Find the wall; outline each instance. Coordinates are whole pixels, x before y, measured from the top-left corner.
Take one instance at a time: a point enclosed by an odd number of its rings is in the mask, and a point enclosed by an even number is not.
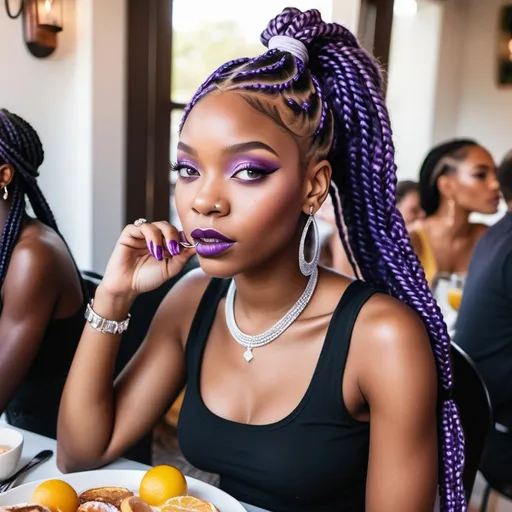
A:
[[[393,128],[398,172],[401,179],[415,179],[420,165],[432,138],[432,126],[435,116],[434,106],[436,99],[436,77],[441,44],[442,6],[437,3],[422,2],[418,6],[418,12],[413,16],[394,16],[393,23],[390,56],[387,101]]]
[[[359,20],[361,4],[361,0],[342,0],[344,1],[334,0],[333,3],[333,13],[332,17],[333,21],[343,25],[353,32],[357,33],[358,29]]]
[[[497,31],[499,11],[500,6],[510,4],[510,0],[468,0],[468,9],[466,21],[464,25],[464,42],[462,54],[462,66],[459,108],[459,114],[457,122],[457,135],[462,136],[471,136],[481,141],[485,146],[489,148],[494,157],[499,160],[512,148],[512,132],[511,128],[512,112],[512,87],[504,88],[498,88],[496,80],[496,65]]]
[[[125,0],[64,0],[64,30],[59,35],[58,50],[48,59],[36,59],[29,54],[22,39],[21,19],[12,21],[8,18],[2,5],[0,9],[0,59],[3,71],[0,86],[1,106],[17,113],[33,124],[42,139],[45,150],[45,161],[41,169],[40,184],[55,214],[60,227],[81,267],[102,271],[112,245],[120,231],[123,219],[124,88],[125,36]]]

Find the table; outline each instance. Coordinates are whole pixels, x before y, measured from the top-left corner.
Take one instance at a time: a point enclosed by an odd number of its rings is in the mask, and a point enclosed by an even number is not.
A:
[[[24,436],[24,445],[22,455],[18,469],[27,463],[38,453],[43,450],[48,449],[52,450],[54,453],[50,459],[29,472],[19,479],[17,485],[32,481],[49,479],[57,477],[62,474],[58,468],[56,462],[57,444],[55,440],[21,429],[12,426],[8,424],[0,419],[0,428],[10,428],[18,431]],[[147,471],[151,467],[144,464],[121,458],[105,467],[104,469],[119,469],[140,470]],[[269,512],[262,509],[241,503],[248,512]]]
[[[24,475],[17,483],[17,485],[27,482],[52,478],[62,474],[57,467],[56,460],[57,445],[55,440],[27,431],[22,429],[16,428],[0,420],[0,428],[10,428],[18,431],[24,436],[24,445],[19,467],[23,466],[27,463],[39,452],[46,449],[51,449],[54,453],[50,459]],[[121,469],[142,470],[147,471],[151,467],[140,463],[121,458],[105,467],[105,469]]]

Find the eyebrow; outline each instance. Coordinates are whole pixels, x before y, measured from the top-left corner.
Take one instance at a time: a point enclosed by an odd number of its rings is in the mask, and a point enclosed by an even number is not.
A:
[[[182,151],[193,156],[196,156],[197,158],[198,154],[197,151],[190,146],[182,142],[179,142],[177,148]]]
[[[278,153],[270,146],[260,141],[252,141],[233,145],[228,147],[223,150],[223,153],[234,154],[246,152],[256,150],[265,150],[279,157]],[[178,149],[197,158],[198,154],[196,150],[190,146],[182,142],[178,142]]]
[[[278,153],[270,146],[260,141],[252,141],[248,142],[237,144],[227,147],[223,152],[233,154],[246,152],[256,150],[264,150],[269,152],[273,154],[278,157]]]

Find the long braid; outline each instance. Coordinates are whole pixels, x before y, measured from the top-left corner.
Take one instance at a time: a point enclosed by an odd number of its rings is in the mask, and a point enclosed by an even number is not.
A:
[[[270,22],[260,39],[267,47],[271,37],[281,35],[289,36],[306,44],[309,54],[308,66],[287,52],[272,49],[259,57],[228,62],[212,74],[197,91],[183,117],[182,126],[195,103],[214,90],[236,90],[250,105],[266,114],[287,130],[298,141],[300,149],[306,148],[304,157],[328,158],[333,168],[333,182],[330,191],[335,209],[336,222],[341,239],[355,271],[359,271],[362,278],[407,304],[421,316],[430,337],[437,365],[441,388],[440,436],[441,452],[440,492],[442,512],[465,512],[467,508],[462,481],[464,461],[464,439],[457,409],[451,397],[453,382],[450,354],[450,340],[439,308],[428,286],[423,269],[410,243],[402,217],[396,208],[396,172],[391,127],[382,92],[382,78],[377,63],[358,43],[353,34],[339,24],[323,22],[317,10],[302,11],[289,7]]]
[[[40,140],[36,132],[31,125],[18,116],[4,109],[0,109],[0,165],[8,164],[14,169],[14,177],[8,188],[12,196],[9,212],[0,241],[0,288],[4,281],[12,254],[21,233],[23,220],[26,214],[25,196],[27,197],[38,220],[50,227],[60,235],[54,216],[48,204],[37,183],[38,170],[44,159],[44,151]]]

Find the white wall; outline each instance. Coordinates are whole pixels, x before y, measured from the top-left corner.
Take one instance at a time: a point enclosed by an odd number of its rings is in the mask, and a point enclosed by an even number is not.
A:
[[[3,72],[0,82],[0,105],[22,116],[34,126],[42,139],[45,150],[45,161],[41,169],[40,184],[55,214],[60,227],[81,267],[102,270],[111,248],[121,229],[123,217],[123,182],[124,126],[125,0],[64,0],[64,30],[59,35],[58,49],[50,58],[36,59],[29,54],[22,39],[21,19],[12,21],[8,18],[2,5],[0,9],[0,60]]]
[[[498,88],[496,77],[496,57],[498,42],[497,32],[500,6],[510,4],[510,0],[468,0],[468,14],[464,28],[465,33],[462,57],[462,66],[459,111],[457,126],[457,135],[462,136],[473,136],[489,148],[494,157],[499,160],[512,148],[512,86],[505,88]]]
[[[432,127],[435,115],[434,105],[436,100],[436,78],[441,42],[442,8],[440,4],[433,2],[421,2],[414,16],[394,17],[393,21],[388,80],[387,101],[394,134],[398,172],[401,179],[416,179],[419,167],[432,140]]]
[[[358,29],[359,20],[361,4],[361,0],[333,0],[333,13],[332,17],[333,21],[343,25],[354,33],[357,33]]]

